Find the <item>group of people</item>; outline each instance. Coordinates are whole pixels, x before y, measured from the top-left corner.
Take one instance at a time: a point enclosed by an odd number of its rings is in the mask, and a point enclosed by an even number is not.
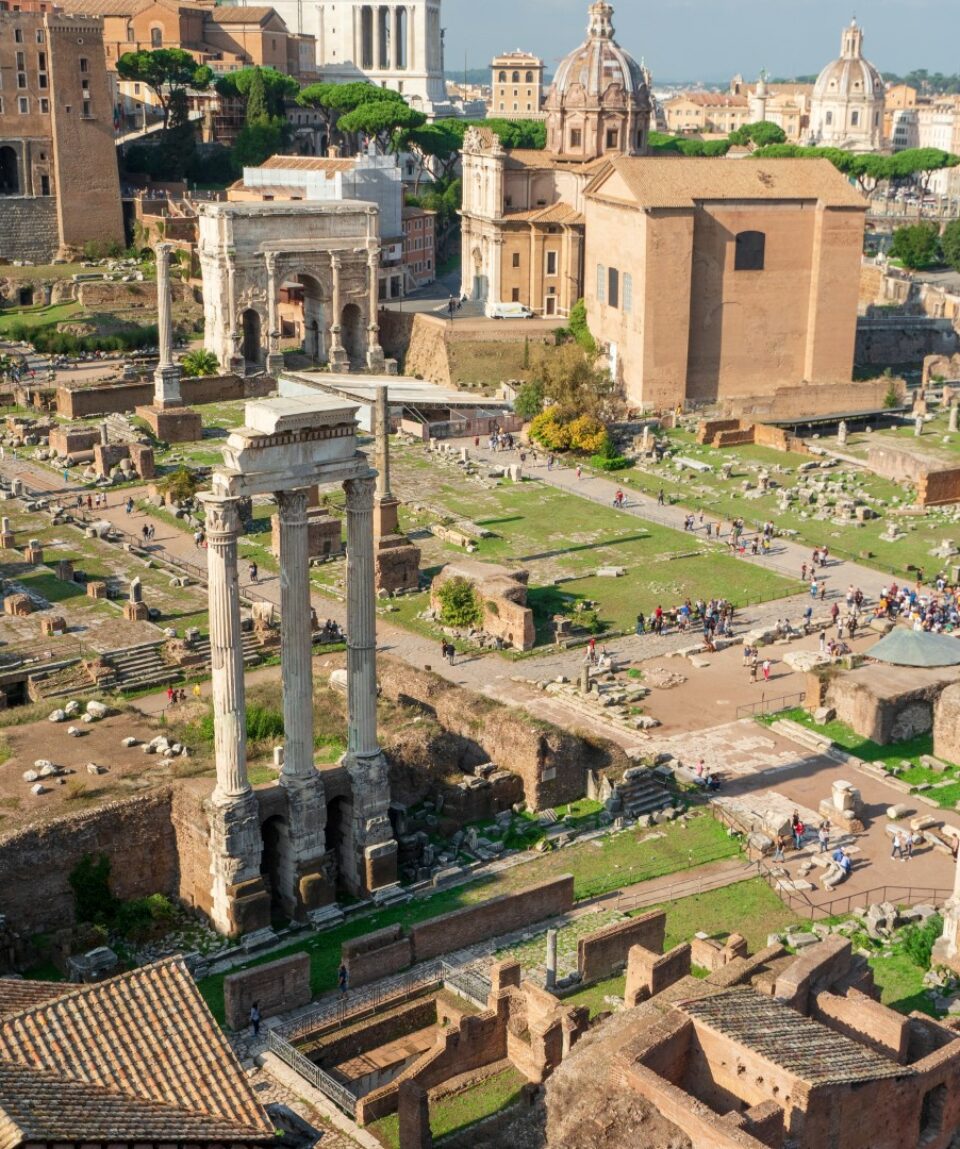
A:
[[[708,602],[699,599],[692,603],[688,597],[682,604],[667,611],[659,603],[648,620],[642,612],[638,613],[636,623],[636,633],[640,635],[647,633],[661,635],[666,627],[673,625],[681,632],[688,631],[696,622],[701,624],[705,641],[710,641],[717,636],[729,636],[735,608],[726,599],[712,599]]]
[[[155,536],[156,528],[154,524],[150,523],[151,524],[144,524],[141,530],[141,535],[144,543],[152,541]]]
[[[925,588],[922,581],[922,572],[918,572],[918,579],[914,587],[901,586],[894,582],[881,590],[875,613],[879,617],[884,617],[906,621],[914,630],[938,633],[960,631],[960,589],[947,583],[943,575],[939,575],[932,586]]]
[[[920,844],[923,840],[922,834],[909,830],[903,831],[897,830],[894,835],[892,843],[891,858],[906,861],[912,859],[914,847]]]
[[[168,707],[187,702],[187,691],[182,688],[178,688],[172,686],[168,686],[166,694]],[[199,683],[195,683],[192,688],[192,694],[195,700],[199,700],[202,692]]]

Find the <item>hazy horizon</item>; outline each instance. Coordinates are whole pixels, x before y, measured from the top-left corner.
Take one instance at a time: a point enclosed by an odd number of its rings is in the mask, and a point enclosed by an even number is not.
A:
[[[918,68],[950,74],[960,69],[956,46],[960,36],[960,2],[945,8],[936,0],[872,0],[853,6],[848,14],[830,0],[803,0],[803,21],[796,21],[797,5],[786,0],[673,0],[657,6],[636,0],[614,2],[617,40],[625,50],[648,65],[656,82],[724,82],[737,72],[752,80],[764,67],[771,76],[813,75],[839,54],[841,30],[855,12],[865,31],[864,54],[883,72],[903,74]],[[585,39],[589,0],[484,0],[479,19],[475,0],[443,0],[443,24],[446,29],[446,69],[452,73],[463,67],[485,68],[496,53],[521,48],[543,56],[551,73],[559,60]]]

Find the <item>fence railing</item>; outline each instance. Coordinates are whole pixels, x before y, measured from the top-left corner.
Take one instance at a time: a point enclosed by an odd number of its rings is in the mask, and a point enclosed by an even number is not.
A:
[[[42,639],[26,643],[18,642],[16,646],[9,649],[0,649],[0,671],[16,670],[22,667],[40,665],[47,663],[61,663],[84,657],[82,640],[66,635],[62,635],[55,639],[55,647],[51,645],[51,639]]]
[[[491,981],[476,971],[466,967],[455,967],[446,962],[440,961],[442,979],[445,984],[449,984],[463,996],[485,1009],[491,987]]]
[[[357,1098],[354,1093],[304,1056],[285,1038],[277,1030],[269,1030],[267,1036],[267,1048],[275,1054],[317,1090],[321,1092],[348,1116],[355,1120]]]
[[[619,912],[626,913],[664,902],[671,902],[731,885],[731,878],[728,871],[710,876],[692,875],[685,878],[678,874],[677,880],[665,888],[658,884],[656,894],[639,894],[629,895],[619,894],[614,908]],[[753,873],[753,866],[745,862],[742,876],[744,880]]]
[[[738,706],[736,713],[736,718],[763,716],[775,714],[802,706],[806,698],[805,691],[769,699],[762,696],[759,701]]]

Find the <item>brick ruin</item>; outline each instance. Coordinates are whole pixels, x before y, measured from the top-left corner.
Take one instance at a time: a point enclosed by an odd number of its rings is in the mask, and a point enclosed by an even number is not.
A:
[[[532,609],[527,604],[527,584],[530,572],[523,570],[512,570],[489,563],[465,560],[459,560],[446,564],[431,585],[431,609],[439,613],[441,609],[440,589],[452,579],[463,579],[475,586],[484,614],[479,628],[508,647],[523,651],[532,649],[535,642],[535,629]]]

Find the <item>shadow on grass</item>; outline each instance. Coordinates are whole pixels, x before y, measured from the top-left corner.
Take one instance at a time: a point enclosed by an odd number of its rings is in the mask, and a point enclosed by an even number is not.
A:
[[[506,561],[522,563],[549,559],[564,555],[601,549],[609,549],[635,542],[650,541],[651,535],[647,532],[613,538],[608,537],[592,543],[575,546],[566,546],[554,550],[515,557]]]

